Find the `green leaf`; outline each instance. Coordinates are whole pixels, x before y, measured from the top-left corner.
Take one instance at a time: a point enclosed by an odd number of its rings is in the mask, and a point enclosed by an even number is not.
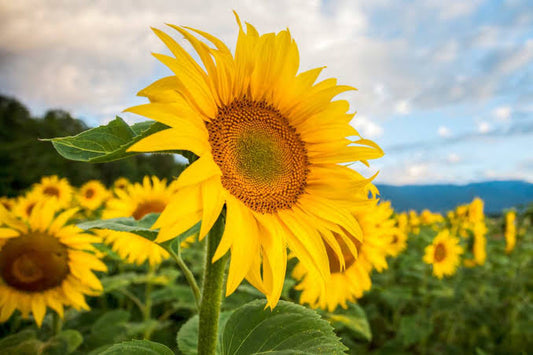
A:
[[[326,313],[325,316],[336,329],[349,331],[354,337],[360,340],[371,341],[372,335],[369,323],[365,312],[359,305],[350,303],[347,309],[342,309],[338,310],[334,313]]]
[[[112,346],[100,353],[102,355],[121,355],[125,354],[132,355],[148,355],[152,354],[157,355],[174,355],[174,352],[166,346],[162,344],[146,340],[131,340],[133,341],[123,342]]]
[[[265,309],[266,301],[262,300],[256,300],[245,305],[234,311],[223,330],[221,354],[226,355],[243,355],[268,353],[273,354],[344,354],[346,348],[335,334],[331,325],[320,317],[316,312],[299,305],[281,300],[273,310]]]
[[[26,329],[15,334],[7,336],[1,339],[0,340],[0,350],[4,351],[5,349],[9,348],[14,347],[28,340],[35,339],[36,335],[35,331],[30,329]]]
[[[128,148],[141,139],[169,127],[157,122],[149,121],[141,122],[130,126],[117,116],[116,119],[110,122],[106,125],[90,129],[74,136],[62,137],[41,140],[46,141],[51,141],[54,147],[60,155],[71,160],[96,163],[108,162],[125,158],[138,153],[132,152],[125,152]]]
[[[406,347],[420,342],[431,335],[433,329],[433,325],[429,317],[424,317],[424,314],[417,314],[412,316],[405,316],[401,318],[397,337],[399,338]]]
[[[124,217],[109,219],[96,220],[84,222],[77,224],[78,227],[84,230],[97,229],[105,229],[133,233],[152,241],[156,239],[158,233],[158,229],[150,229],[160,215],[155,213],[150,213],[138,221],[131,217]],[[191,227],[191,228],[175,238],[164,243],[161,245],[171,245],[177,241],[181,241],[185,238],[195,234],[199,233],[201,223],[200,222]]]
[[[197,314],[188,320],[179,330],[177,336],[178,349],[186,355],[197,355],[198,340],[199,322],[199,318]],[[217,344],[216,351],[216,355],[221,354],[222,332],[224,328],[226,323],[230,317],[233,312],[229,311],[227,312],[221,312],[219,319],[219,340]]]
[[[83,339],[82,335],[78,331],[69,329],[61,332],[57,335],[53,337],[48,341],[44,344],[42,352],[44,354],[50,355],[55,354],[61,355],[64,354],[69,354],[76,350],[82,343]]]
[[[92,324],[91,331],[87,339],[87,343],[92,347],[96,347],[126,339],[126,330],[127,328],[126,323],[130,317],[130,312],[123,310],[114,310],[103,314]]]
[[[138,221],[131,217],[124,217],[109,219],[97,220],[80,223],[76,226],[84,230],[95,229],[107,229],[117,231],[128,232],[136,234],[153,241],[157,237],[158,231],[151,229],[151,227],[159,215],[151,213]]]

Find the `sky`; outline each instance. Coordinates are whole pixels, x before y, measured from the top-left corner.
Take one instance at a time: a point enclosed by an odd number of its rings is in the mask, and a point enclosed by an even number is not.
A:
[[[289,28],[298,45],[300,53],[300,71],[326,66],[320,78],[336,77],[340,83],[356,87],[358,91],[342,94],[339,98],[348,100],[352,111],[358,112],[352,122],[363,137],[372,139],[384,149],[385,157],[371,162],[370,170],[359,164],[355,168],[368,177],[379,170],[375,183],[399,185],[451,183],[460,184],[490,180],[533,180],[533,8],[527,0],[490,1],[486,0],[414,0],[410,1],[378,0],[343,1],[328,0],[258,1],[184,0],[116,1],[0,0],[0,94],[15,97],[28,107],[34,116],[39,116],[49,109],[65,109],[91,126],[105,124],[118,114],[132,124],[143,118],[121,113],[125,108],[146,102],[135,93],[152,82],[171,73],[150,54],[168,52],[149,27],[164,29],[189,50],[181,36],[164,24],[169,23],[194,27],[214,34],[234,49],[237,35],[237,26],[232,10],[237,11],[242,20],[253,24],[261,33],[276,32]]]

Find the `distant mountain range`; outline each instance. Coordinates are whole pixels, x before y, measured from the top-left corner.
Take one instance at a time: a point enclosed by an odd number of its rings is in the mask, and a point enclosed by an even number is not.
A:
[[[458,205],[470,202],[475,197],[480,197],[485,201],[485,213],[498,213],[507,208],[533,202],[533,184],[521,181],[487,181],[489,182],[473,183],[466,185],[453,185],[449,184],[435,185],[406,185],[402,186],[382,185],[377,185],[380,191],[382,199],[390,201],[395,210],[402,211],[412,210],[420,211],[426,208],[434,212],[444,212],[453,209]]]

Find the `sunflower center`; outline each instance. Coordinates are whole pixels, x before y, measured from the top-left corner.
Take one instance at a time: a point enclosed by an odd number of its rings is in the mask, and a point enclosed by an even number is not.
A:
[[[88,199],[90,199],[95,195],[95,191],[92,189],[87,189],[85,193],[85,197]]]
[[[132,215],[136,220],[140,220],[141,219],[146,215],[150,213],[159,213],[163,211],[165,209],[166,205],[163,201],[155,200],[149,200],[151,201],[146,201],[139,203],[136,209],[133,213]]]
[[[446,249],[444,245],[442,244],[437,244],[437,245],[434,250],[434,260],[437,262],[439,262],[445,259],[446,255]]]
[[[32,233],[17,238],[9,239],[0,251],[0,274],[5,283],[14,288],[22,291],[31,292],[39,292],[59,286],[69,273],[67,248],[56,238],[47,234],[41,233]]]
[[[44,194],[50,196],[54,196],[58,197],[59,195],[59,191],[56,187],[52,186],[49,186],[45,188],[43,192]]]
[[[304,143],[296,131],[279,111],[266,103],[253,101],[244,98],[234,101],[228,105],[220,108],[215,118],[206,124],[214,160],[222,171],[221,183],[233,195],[254,211],[262,213],[273,213],[277,210],[291,208],[305,189],[309,163]]]
[[[334,233],[335,238],[340,246],[344,259],[345,263],[345,269],[347,269],[353,265],[356,260],[343,239],[336,233]],[[334,250],[330,247],[328,243],[325,243],[326,249],[327,254],[331,273],[338,273],[342,271],[340,262]],[[358,254],[361,250],[362,243],[358,240],[350,235],[351,234],[346,233],[347,237],[355,244]]]
[[[35,203],[31,203],[27,206],[25,211],[27,216],[29,217],[31,215],[31,211],[32,213],[34,206],[35,208],[36,203],[34,202]]]

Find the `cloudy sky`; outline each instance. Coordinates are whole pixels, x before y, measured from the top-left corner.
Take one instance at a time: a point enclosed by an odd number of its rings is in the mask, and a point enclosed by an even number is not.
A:
[[[167,53],[149,26],[165,29],[165,23],[186,25],[208,31],[223,39],[233,49],[235,45],[237,29],[232,10],[236,10],[242,19],[255,25],[261,33],[290,29],[299,46],[302,70],[326,65],[323,77],[337,77],[340,83],[356,86],[359,91],[344,95],[357,115],[353,122],[363,136],[373,139],[385,150],[386,156],[373,164],[372,169],[364,171],[365,176],[380,169],[376,182],[395,184],[462,183],[487,180],[520,179],[533,182],[533,13],[528,0],[491,1],[487,0],[413,0],[409,1],[379,0],[342,1],[328,0],[253,0],[231,1],[212,0],[124,1],[0,0],[0,94],[14,96],[28,106],[34,115],[41,115],[49,108],[63,108],[92,126],[105,123],[128,106],[145,102],[135,96],[136,92],[153,81],[170,73],[150,53]],[[123,115],[130,123],[140,118]]]

